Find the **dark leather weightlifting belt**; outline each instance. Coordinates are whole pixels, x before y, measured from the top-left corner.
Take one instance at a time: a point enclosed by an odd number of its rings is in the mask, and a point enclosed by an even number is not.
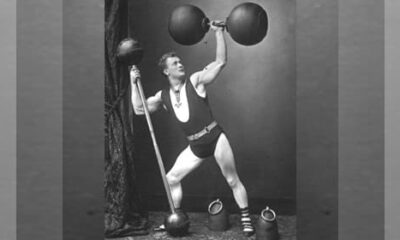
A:
[[[214,128],[218,125],[216,121],[214,121],[212,122],[202,130],[192,135],[188,136],[187,137],[188,140],[191,141],[197,140],[203,136],[208,133]]]

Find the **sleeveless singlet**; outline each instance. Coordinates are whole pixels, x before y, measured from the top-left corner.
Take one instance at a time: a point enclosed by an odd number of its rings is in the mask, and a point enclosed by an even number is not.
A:
[[[198,95],[191,81],[187,79],[184,86],[186,93],[189,115],[189,119],[185,122],[179,120],[172,105],[171,99],[170,88],[163,89],[161,93],[161,97],[168,113],[172,116],[174,120],[183,130],[186,136],[189,136],[199,132],[215,120],[210,109],[207,96],[204,98]],[[189,141],[189,144],[194,154],[199,157],[203,158],[208,157],[214,153],[215,147],[219,136],[222,132],[221,126],[217,125],[208,133],[197,140]]]

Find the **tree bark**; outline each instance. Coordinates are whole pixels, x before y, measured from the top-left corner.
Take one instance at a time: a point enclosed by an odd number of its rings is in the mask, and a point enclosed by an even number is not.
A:
[[[137,186],[135,168],[134,162],[135,158],[134,154],[135,150],[133,124],[133,110],[130,101],[130,92],[128,71],[127,67],[119,63],[116,57],[116,50],[119,43],[122,39],[127,37],[128,29],[128,4],[127,0],[105,0],[105,177],[104,185],[105,191],[105,236],[108,238],[147,234],[147,213],[144,211],[141,198]]]

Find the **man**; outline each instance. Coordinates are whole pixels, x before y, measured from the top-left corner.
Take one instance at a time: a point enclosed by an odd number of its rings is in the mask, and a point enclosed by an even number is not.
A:
[[[236,169],[232,149],[226,136],[222,129],[214,119],[209,106],[206,91],[206,86],[212,83],[217,77],[225,65],[227,60],[227,53],[223,27],[216,25],[220,22],[213,21],[209,27],[215,32],[216,42],[216,59],[212,62],[201,71],[196,72],[187,79],[184,67],[179,57],[174,53],[168,53],[163,55],[160,60],[159,65],[162,74],[165,75],[169,82],[169,88],[159,91],[153,96],[147,99],[148,108],[150,113],[162,108],[166,109],[169,113],[182,128],[188,140],[189,144],[180,154],[173,166],[166,176],[170,187],[173,201],[175,208],[180,208],[182,193],[181,180],[188,174],[199,166],[206,157],[214,156],[227,182],[232,189],[234,198],[241,211],[241,220],[243,232],[248,235],[254,234],[254,228],[251,222],[248,205],[248,199],[246,190],[239,178]],[[135,114],[144,114],[142,103],[135,83],[140,76],[138,69],[133,65],[130,74],[131,78],[132,96],[131,100],[133,105]]]

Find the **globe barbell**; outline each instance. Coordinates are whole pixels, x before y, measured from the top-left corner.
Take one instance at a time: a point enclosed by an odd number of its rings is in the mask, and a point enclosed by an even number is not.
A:
[[[168,201],[171,212],[165,219],[164,224],[168,233],[172,236],[182,236],[187,235],[190,224],[189,217],[184,211],[180,209],[176,209],[173,202],[171,192],[167,180],[164,166],[158,145],[156,140],[150,115],[146,102],[146,100],[140,78],[136,83],[136,84],[143,107],[154,148],[156,155],[157,160],[163,183],[167,196]],[[126,38],[121,41],[117,47],[116,52],[117,59],[123,64],[128,65],[135,65],[139,64],[143,57],[143,50],[141,46],[137,40],[132,38]]]
[[[224,23],[217,25],[225,26],[234,41],[238,42],[240,44],[248,46],[256,44],[262,41],[267,34],[268,26],[268,17],[266,11],[258,4],[249,2],[245,2],[234,7]],[[169,17],[168,28],[169,33],[176,42],[183,45],[192,45],[201,41],[209,29],[210,21],[201,9],[193,5],[187,4],[179,6],[172,11]]]

